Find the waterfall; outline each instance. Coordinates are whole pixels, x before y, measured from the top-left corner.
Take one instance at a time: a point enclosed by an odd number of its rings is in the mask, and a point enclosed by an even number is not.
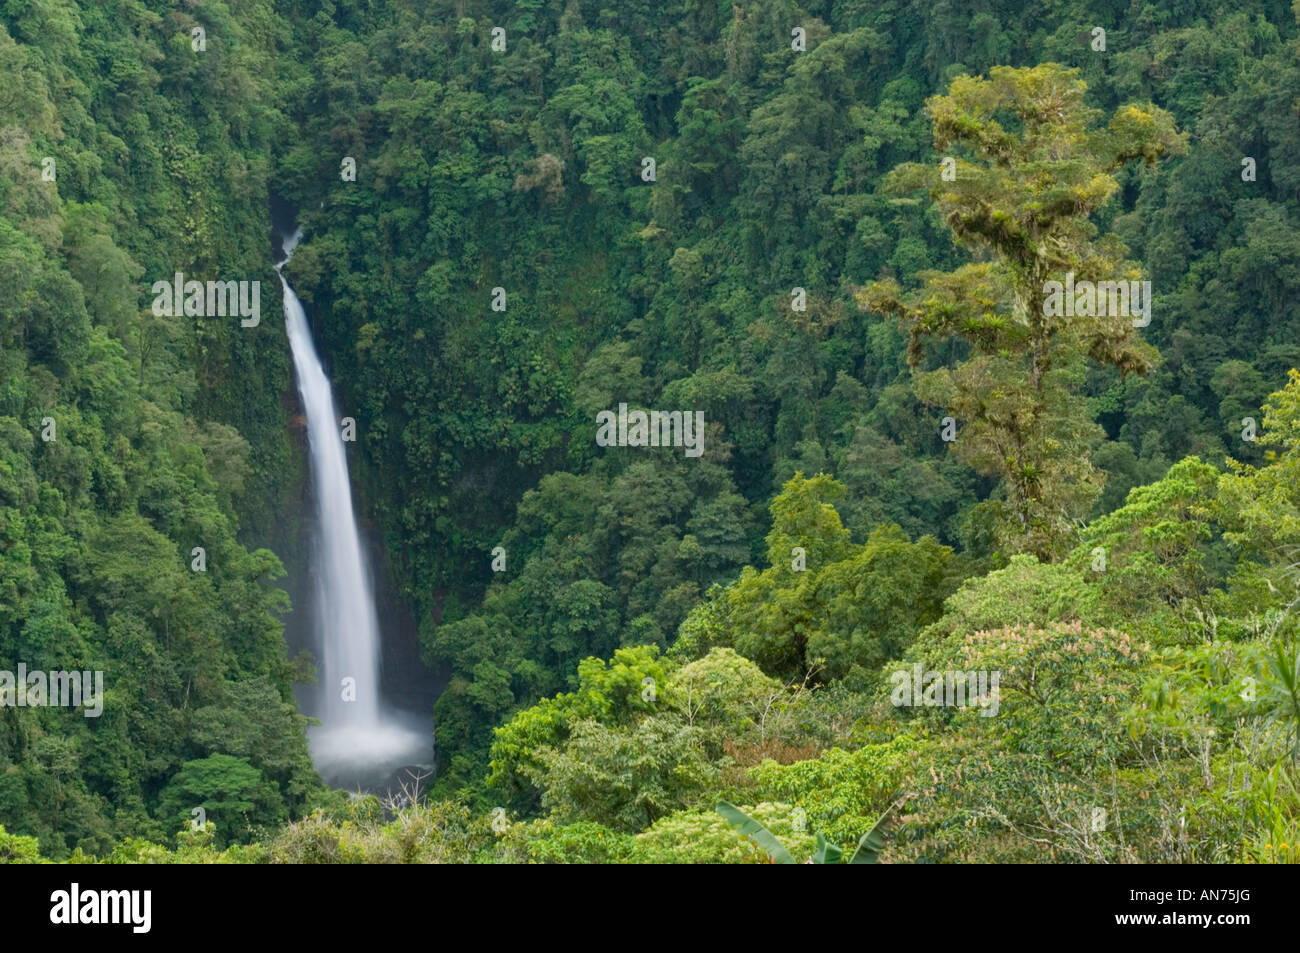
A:
[[[375,779],[399,767],[428,759],[430,744],[428,734],[404,722],[397,713],[384,712],[380,698],[380,631],[371,582],[353,509],[345,447],[329,381],[313,344],[305,310],[281,271],[300,239],[300,231],[284,241],[284,261],[276,265],[282,283],[285,324],[308,430],[317,522],[315,535],[316,605],[315,616],[320,647],[318,717],[322,724],[309,732],[309,744],[316,767],[328,781]]]

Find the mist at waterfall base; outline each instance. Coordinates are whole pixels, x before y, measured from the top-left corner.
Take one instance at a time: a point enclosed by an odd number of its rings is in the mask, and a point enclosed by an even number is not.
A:
[[[318,653],[318,689],[315,700],[317,710],[305,712],[322,722],[308,730],[308,745],[316,769],[330,785],[351,789],[374,790],[391,781],[404,767],[430,768],[433,756],[431,728],[426,718],[384,705],[380,696],[380,632],[372,583],[353,509],[345,448],[329,382],[314,347],[304,308],[280,270],[290,257],[301,233],[283,239],[283,259],[276,264],[283,290],[283,312],[298,386],[306,418],[316,510],[313,562]],[[345,701],[344,679],[351,678],[355,697]]]

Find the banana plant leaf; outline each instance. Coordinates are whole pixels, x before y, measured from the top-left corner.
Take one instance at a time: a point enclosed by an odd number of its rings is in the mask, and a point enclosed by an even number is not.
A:
[[[742,835],[751,839],[770,856],[776,864],[795,864],[795,860],[777,838],[760,823],[728,802],[722,801],[717,806],[716,811],[734,828]]]
[[[813,864],[837,864],[842,862],[843,850],[838,846],[825,840],[819,832],[816,836],[817,842],[817,849],[813,859]]]
[[[848,861],[851,864],[873,864],[878,862],[880,851],[885,847],[885,836],[888,831],[890,812],[886,811],[877,821],[870,830],[861,837],[856,848]]]

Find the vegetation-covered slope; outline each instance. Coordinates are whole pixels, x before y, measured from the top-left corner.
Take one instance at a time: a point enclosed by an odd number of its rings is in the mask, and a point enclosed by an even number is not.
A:
[[[230,839],[260,842],[225,859],[707,861],[765,859],[712,811],[719,798],[741,805],[804,859],[818,834],[847,846],[889,812],[888,860],[1273,860],[1295,841],[1295,563],[1298,366],[1297,21],[1288,4],[898,3],[446,3],[87,5],[1,5],[0,57],[13,64],[1,173],[6,452],[0,656],[119,671],[102,724],[67,713],[7,710],[0,821],[56,858],[77,845],[100,855],[123,836],[164,842],[191,800],[240,818],[209,845],[187,836],[176,858],[210,858]],[[438,706],[439,799],[386,819],[373,803],[332,804],[276,832],[254,830],[305,814],[317,795],[291,711],[268,555],[239,548],[261,541],[293,476],[280,397],[289,381],[273,294],[262,326],[154,318],[145,291],[175,270],[268,280],[264,199],[269,186],[296,206],[306,235],[290,267],[358,433],[359,482],[420,625],[426,659],[453,673]],[[620,406],[704,412],[706,451],[597,447],[595,415]],[[1045,280],[1149,280],[1150,324],[1047,315]],[[895,703],[898,680],[920,670],[1000,672],[999,711]],[[81,826],[32,792],[45,783],[95,818]],[[188,571],[194,537],[207,540],[208,574]],[[59,443],[40,441],[43,416],[59,420]],[[42,156],[57,157],[58,181],[40,182]],[[214,737],[203,718],[251,727]],[[110,736],[108,727],[136,723],[156,734]],[[129,652],[160,660],[150,683]],[[133,840],[118,860],[160,850]]]
[[[291,476],[287,420],[279,398],[290,381],[276,293],[263,296],[267,319],[254,329],[231,319],[156,317],[148,289],[178,271],[203,279],[258,280],[275,289],[267,244],[266,199],[274,137],[286,124],[272,104],[277,21],[268,4],[202,12],[203,19],[137,3],[84,4],[8,3],[0,20],[0,100],[0,566],[0,668],[103,671],[104,697],[100,716],[51,707],[0,707],[0,818],[10,830],[37,836],[52,857],[75,847],[104,852],[125,835],[169,839],[208,795],[241,805],[257,823],[283,821],[318,789],[294,707],[280,621],[284,594],[267,583],[283,572],[274,553],[239,543],[241,525],[263,540]],[[211,34],[206,53],[192,51],[190,27],[203,22]],[[205,571],[193,571],[199,546]]]

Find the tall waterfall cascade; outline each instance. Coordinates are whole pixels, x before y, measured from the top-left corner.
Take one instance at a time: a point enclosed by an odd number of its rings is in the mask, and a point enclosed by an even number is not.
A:
[[[316,504],[313,562],[316,602],[315,611],[319,656],[317,711],[313,713],[322,723],[309,730],[308,741],[315,766],[328,783],[353,785],[379,780],[402,767],[425,762],[431,757],[430,728],[421,729],[402,713],[386,711],[380,698],[381,636],[372,583],[354,513],[345,446],[329,380],[314,347],[305,309],[281,271],[302,236],[300,231],[283,241],[285,259],[276,265],[282,283],[285,324],[306,421]]]

